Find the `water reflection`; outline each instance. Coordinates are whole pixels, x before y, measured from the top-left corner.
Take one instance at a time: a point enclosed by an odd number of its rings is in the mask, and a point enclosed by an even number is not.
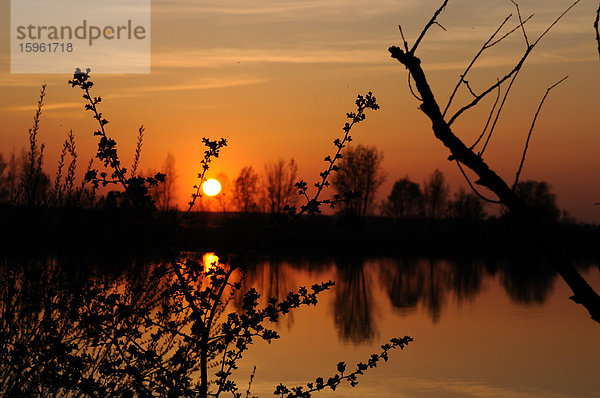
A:
[[[372,292],[383,289],[397,312],[406,316],[417,311],[420,306],[425,309],[433,324],[439,323],[450,298],[454,298],[459,302],[471,302],[485,290],[486,281],[498,277],[506,293],[515,304],[542,305],[552,290],[557,275],[549,260],[540,258],[486,259],[467,257],[452,258],[383,258],[369,259],[359,256],[346,256],[317,260],[313,263],[296,259],[280,260],[267,260],[248,270],[245,287],[255,286],[268,297],[281,297],[295,286],[292,276],[294,270],[310,271],[325,275],[333,271],[333,279],[337,282],[334,291],[334,323],[340,339],[358,344],[373,339],[377,334],[378,327]],[[314,283],[318,278],[311,282],[297,282],[301,284]]]
[[[368,275],[365,270],[365,262],[363,258],[357,256],[336,258],[335,263],[337,277],[334,302],[334,316],[335,326],[341,339],[357,343],[372,339],[376,334],[376,325],[373,314],[373,305],[371,285],[368,280]]]
[[[193,363],[175,365],[178,355],[184,355],[187,361],[194,361],[193,352],[177,353],[180,342],[176,338],[157,335],[152,322],[182,330],[189,325],[188,312],[170,313],[163,310],[168,302],[182,298],[168,295],[173,281],[156,277],[157,260],[132,259],[129,265],[120,269],[100,266],[93,260],[46,256],[0,259],[0,393],[4,396],[67,396],[101,391],[108,396],[122,396],[134,391],[130,384],[144,376],[175,391],[173,377],[189,377],[195,373]],[[264,299],[271,297],[282,298],[302,284],[306,286],[329,279],[337,281],[332,293],[333,324],[318,326],[335,328],[339,340],[358,345],[375,340],[385,319],[379,314],[375,296],[384,294],[397,314],[405,318],[423,308],[433,325],[441,323],[450,300],[471,302],[483,293],[491,280],[497,280],[515,304],[540,305],[546,301],[553,289],[557,276],[548,260],[539,259],[415,258],[366,258],[359,256],[345,256],[328,259],[266,259],[249,268],[244,276],[242,291],[255,286]],[[141,376],[127,373],[128,364],[118,363],[124,352],[149,352]],[[219,261],[213,252],[201,257],[206,271]],[[233,297],[231,310],[241,309],[241,294]],[[288,328],[293,327],[294,317],[287,316],[285,321]],[[300,271],[311,278],[298,276]]]

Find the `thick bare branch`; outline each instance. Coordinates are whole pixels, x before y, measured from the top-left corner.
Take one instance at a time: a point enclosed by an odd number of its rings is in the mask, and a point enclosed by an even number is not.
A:
[[[406,53],[398,47],[393,46],[389,49],[391,56],[406,66],[413,77],[418,91],[421,95],[422,101],[420,108],[431,120],[434,134],[451,152],[451,160],[455,159],[475,172],[480,179],[474,183],[484,186],[492,191],[498,196],[499,200],[510,208],[520,217],[526,218],[528,214],[527,207],[524,202],[517,197],[509,186],[484,162],[482,158],[474,154],[452,131],[449,124],[445,121],[440,109],[421,66],[421,61],[411,53]]]
[[[515,189],[518,183],[523,167],[531,136],[536,122],[542,107],[550,91],[561,83],[568,78],[568,75],[547,89],[543,97],[540,102],[537,110],[534,116],[532,123],[530,127],[524,148],[520,164],[516,174],[515,180],[512,187],[513,191]]]
[[[575,5],[580,1],[578,0],[562,14],[555,21],[534,43],[528,46],[524,54],[512,71],[506,75],[475,100],[460,110],[450,121],[446,122],[421,66],[421,60],[415,56],[413,51],[404,51],[395,45],[389,48],[392,58],[396,59],[408,69],[415,82],[417,90],[421,95],[422,101],[420,108],[428,117],[431,121],[434,134],[451,152],[450,160],[455,160],[466,178],[466,174],[460,165],[462,163],[476,173],[479,178],[475,183],[486,187],[496,194],[499,200],[521,221],[532,221],[534,224],[539,221],[523,200],[516,196],[514,192],[483,160],[470,149],[455,135],[450,126],[452,122],[464,111],[474,106],[486,95],[494,89],[499,88],[502,83],[512,77],[511,86],[514,81],[525,60],[531,51],[554,25]],[[565,260],[559,261],[553,266],[569,286],[574,294],[570,299],[584,306],[590,314],[593,320],[600,323],[600,297],[570,263]],[[429,22],[428,27],[434,22]]]

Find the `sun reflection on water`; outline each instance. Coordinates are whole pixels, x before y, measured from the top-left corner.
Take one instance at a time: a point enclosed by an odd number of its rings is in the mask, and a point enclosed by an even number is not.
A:
[[[219,265],[219,257],[217,256],[213,253],[205,253],[202,257],[202,261],[204,265],[204,271],[207,272],[212,269],[217,268],[215,267]]]

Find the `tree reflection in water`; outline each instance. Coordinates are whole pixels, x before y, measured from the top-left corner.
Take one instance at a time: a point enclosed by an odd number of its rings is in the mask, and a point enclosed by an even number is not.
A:
[[[79,259],[27,256],[23,258],[0,259],[0,393],[4,396],[96,396],[101,393],[107,396],[124,396],[142,387],[131,386],[141,381],[150,385],[160,385],[164,391],[178,391],[178,386],[191,386],[198,377],[193,345],[186,345],[184,335],[190,328],[188,309],[175,313],[166,311],[172,301],[178,299],[169,293],[174,281],[152,276],[156,267],[151,261],[129,259],[129,266],[119,265],[110,269]],[[497,278],[509,297],[516,303],[537,305],[544,302],[552,289],[557,276],[548,260],[536,258],[484,260],[463,257],[456,259],[383,258],[369,259],[355,256],[323,260],[283,260],[276,258],[259,262],[247,270],[242,292],[254,286],[265,293],[264,297],[282,298],[294,286],[312,283],[297,279],[299,274],[294,269],[310,271],[317,281],[335,274],[337,279],[333,294],[334,323],[339,340],[358,344],[372,340],[378,331],[374,294],[382,290],[400,315],[408,315],[423,306],[433,323],[439,322],[450,299],[473,301],[483,290],[487,279]],[[183,334],[159,332],[155,324],[161,324]],[[242,300],[234,298],[234,307],[241,308]],[[288,327],[293,323],[293,318],[287,317]]]
[[[334,291],[335,296],[334,301],[334,318],[336,329],[341,340],[357,343],[371,340],[376,334],[376,325],[373,318],[373,307],[372,292],[365,273],[365,261],[360,257],[344,257],[336,258],[336,272],[338,279]]]

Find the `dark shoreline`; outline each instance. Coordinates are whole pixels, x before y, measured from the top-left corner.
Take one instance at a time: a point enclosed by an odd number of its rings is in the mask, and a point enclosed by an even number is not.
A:
[[[446,219],[442,220],[398,220],[380,217],[369,217],[365,219],[351,219],[335,216],[303,216],[291,223],[286,216],[261,213],[194,213],[179,226],[174,225],[175,214],[160,214],[150,223],[140,217],[138,213],[124,209],[100,210],[27,208],[0,206],[0,219],[3,227],[0,233],[0,247],[4,251],[72,250],[97,252],[102,251],[118,252],[127,251],[152,253],[168,247],[186,251],[220,251],[229,253],[249,250],[257,254],[292,255],[334,255],[338,254],[385,255],[453,255],[475,254],[509,256],[523,253],[561,255],[576,258],[600,258],[600,226],[568,223],[549,224],[533,228],[526,225],[518,225],[507,219],[467,220]]]

